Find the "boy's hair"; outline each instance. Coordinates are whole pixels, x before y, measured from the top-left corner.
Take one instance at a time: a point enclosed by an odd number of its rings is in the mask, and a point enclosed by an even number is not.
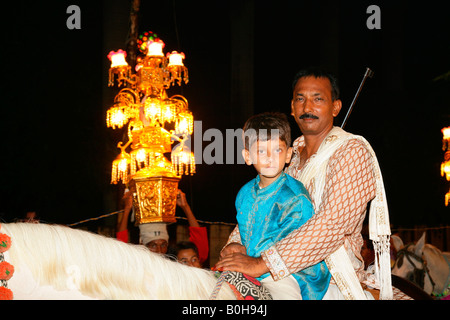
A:
[[[294,90],[297,83],[300,78],[310,77],[319,78],[325,78],[329,80],[331,85],[332,100],[334,101],[338,99],[339,99],[340,92],[337,78],[331,73],[321,68],[317,67],[310,67],[299,71],[294,77],[294,79],[292,85],[292,89]]]
[[[172,255],[177,256],[179,252],[179,251],[187,249],[193,249],[198,256],[198,249],[196,245],[193,242],[189,241],[180,241],[182,242],[178,242],[170,251],[169,254],[174,254]]]
[[[291,141],[291,131],[289,122],[287,117],[285,114],[278,112],[265,112],[251,117],[245,122],[243,129],[243,140],[245,149],[249,150],[253,143],[259,140],[265,141],[270,140],[273,138],[278,138],[285,143],[287,147],[290,147]]]

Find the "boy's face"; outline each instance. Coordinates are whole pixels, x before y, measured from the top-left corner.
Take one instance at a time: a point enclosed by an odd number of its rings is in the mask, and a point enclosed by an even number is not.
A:
[[[190,249],[183,249],[178,252],[177,257],[178,261],[182,263],[183,264],[194,267],[200,268],[202,267],[200,263],[200,261],[197,254],[195,250],[188,248]]]
[[[243,156],[247,165],[253,165],[262,178],[272,178],[276,179],[281,173],[284,168],[285,164],[290,162],[292,154],[292,148],[288,148],[285,142],[281,141],[278,137],[267,141],[258,140],[250,146],[250,150],[243,149]]]

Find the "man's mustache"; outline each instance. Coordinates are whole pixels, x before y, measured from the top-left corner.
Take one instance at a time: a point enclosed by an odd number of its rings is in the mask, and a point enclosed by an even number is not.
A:
[[[305,118],[312,119],[319,119],[318,117],[310,113],[306,113],[302,115],[298,118],[301,119],[307,119]]]

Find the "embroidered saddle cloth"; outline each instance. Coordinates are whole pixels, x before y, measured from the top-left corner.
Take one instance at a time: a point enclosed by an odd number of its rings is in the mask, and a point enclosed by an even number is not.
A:
[[[273,300],[273,299],[270,293],[261,283],[261,282],[254,278],[239,272],[230,271],[226,271],[220,274],[216,272],[216,276],[219,275],[217,284],[213,293],[210,298],[211,300],[215,300],[222,285],[224,281],[230,286],[235,295],[237,300]]]

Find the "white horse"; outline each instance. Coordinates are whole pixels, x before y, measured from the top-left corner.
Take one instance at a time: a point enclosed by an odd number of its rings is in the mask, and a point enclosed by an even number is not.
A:
[[[404,246],[402,240],[398,237],[395,238],[394,245],[397,251],[397,257],[391,273],[414,283],[430,295],[437,297],[441,296],[448,288],[450,284],[450,252],[443,252],[431,244],[426,244],[425,241],[426,232],[420,238],[415,244],[410,244]]]
[[[19,223],[1,224],[0,232],[11,236],[11,248],[4,253],[4,259],[14,266],[15,271],[11,279],[7,282],[8,288],[12,290],[15,299],[163,299],[167,300],[208,299],[217,282],[212,271],[182,265],[151,252],[143,246],[123,243],[117,240],[88,232],[58,225]],[[237,299],[228,285],[223,285],[217,299]]]

